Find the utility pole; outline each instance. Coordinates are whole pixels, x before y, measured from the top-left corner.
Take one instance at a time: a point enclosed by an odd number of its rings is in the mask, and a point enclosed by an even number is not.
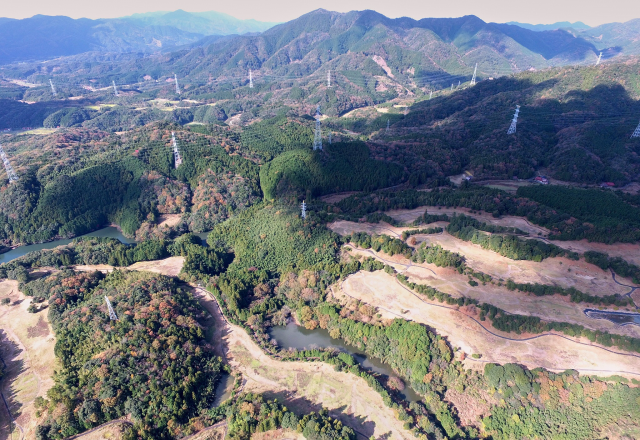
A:
[[[306,219],[306,204],[304,200],[301,205],[301,217],[303,220]]]
[[[507,134],[512,134],[516,133],[516,126],[519,113],[520,106],[518,105],[517,104],[516,109],[513,119],[509,128]]]
[[[327,87],[330,88],[331,88],[331,75],[330,71],[331,73],[330,69],[327,74],[327,85],[328,83]]]
[[[249,73],[249,83],[250,81],[249,86],[251,88],[253,88],[252,71],[250,68]]]
[[[119,96],[118,91],[116,87],[115,81],[113,79],[112,82],[114,93],[115,96]]]
[[[174,160],[175,168],[177,169],[182,162],[181,156],[180,155],[178,146],[176,141],[174,132],[172,132],[172,143],[174,155]]]
[[[105,300],[107,305],[110,320],[118,320],[117,316],[114,311],[110,302],[107,296],[105,296]]]
[[[57,96],[57,94],[54,84],[53,84],[51,79],[49,79],[50,84],[53,96]]]
[[[321,129],[321,124],[320,120],[321,116],[320,110],[320,106],[318,104],[315,119],[316,119],[314,139],[313,148],[314,152],[316,150],[322,150]]]
[[[176,90],[176,94],[181,94],[180,89],[178,83],[177,76],[178,75],[174,73],[175,84]]]
[[[596,66],[600,64],[601,59],[602,55],[602,52],[600,52],[596,63]]]
[[[477,68],[477,64],[476,62],[473,75],[471,80],[470,85],[472,85],[472,86],[476,84],[476,76]]]
[[[640,138],[640,123],[633,133],[631,137],[632,138]]]
[[[2,146],[0,144],[0,157],[2,160],[7,173],[8,178],[10,183],[14,182],[18,180],[18,176],[17,175],[13,169],[5,152]]]

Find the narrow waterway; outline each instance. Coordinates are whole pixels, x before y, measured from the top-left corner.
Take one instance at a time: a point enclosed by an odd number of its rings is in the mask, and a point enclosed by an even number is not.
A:
[[[621,312],[607,311],[602,311],[594,309],[585,309],[584,312],[588,317],[596,319],[605,319],[613,323],[621,326],[628,325],[635,325],[640,326],[640,314],[638,313]]]
[[[319,329],[310,330],[292,323],[286,326],[276,326],[271,328],[270,333],[271,338],[275,339],[280,347],[284,348],[307,349],[317,347],[324,348],[333,347],[338,349],[353,356],[356,361],[366,370],[378,373],[385,376],[396,376],[396,374],[390,366],[374,358],[369,357],[363,352],[356,347],[349,345],[338,339],[331,338],[327,330]],[[405,389],[400,392],[406,401],[410,402],[423,400],[408,384],[405,384]]]
[[[23,246],[18,247],[0,255],[0,264],[5,263],[22,256],[30,252],[48,249],[52,249],[58,246],[65,245],[71,243],[75,238],[70,239],[62,239],[49,242]],[[84,235],[81,237],[102,237],[115,238],[124,243],[135,243],[135,241],[127,238],[115,227],[107,227]]]

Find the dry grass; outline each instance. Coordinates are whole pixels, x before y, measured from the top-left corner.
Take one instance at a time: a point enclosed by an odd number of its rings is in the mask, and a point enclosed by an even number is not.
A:
[[[172,227],[180,223],[181,217],[182,219],[182,214],[163,214],[159,216],[159,222],[157,226],[160,227]]]
[[[336,372],[330,365],[322,363],[284,362],[271,359],[256,345],[242,328],[224,322],[214,300],[198,288],[200,303],[213,315],[219,327],[224,328],[222,342],[226,350],[226,357],[233,368],[241,372],[246,382],[244,387],[245,391],[264,393],[270,398],[275,396],[289,409],[302,412],[317,411],[321,405],[328,409],[331,415],[368,436],[373,435],[379,437],[388,433],[392,438],[403,439],[413,438],[412,434],[404,429],[401,422],[396,419],[394,413],[384,405],[381,396],[368,386],[364,380],[348,373]]]
[[[18,291],[18,282],[5,280],[0,283],[0,298],[8,297],[12,300],[10,306],[0,306],[0,327],[2,356],[7,364],[7,375],[1,383],[3,392],[8,401],[12,414],[16,421],[24,430],[26,439],[34,438],[34,432],[37,422],[35,412],[34,401],[37,396],[46,397],[46,392],[53,384],[52,373],[58,366],[54,353],[55,338],[47,318],[47,311],[42,311],[35,314],[26,312],[31,300]],[[4,409],[0,414],[0,437],[8,438],[7,429],[7,415]]]
[[[279,429],[260,433],[256,433],[251,436],[251,440],[305,440],[305,438],[302,434],[295,431],[290,430],[286,429]]]
[[[121,440],[123,432],[127,425],[123,423],[118,424],[112,424],[86,434],[83,434],[76,437],[77,439],[88,440]]]
[[[184,257],[170,257],[162,260],[158,260],[139,262],[127,267],[126,269],[134,271],[147,271],[173,277],[177,276],[180,272],[184,263]],[[78,265],[73,268],[77,271],[89,272],[93,271],[110,272],[115,268],[109,265]]]
[[[382,271],[372,273],[360,272],[348,277],[339,288],[334,288],[334,296],[339,299],[347,297],[354,298],[377,308],[384,317],[408,319],[428,325],[447,338],[454,347],[460,347],[467,355],[465,363],[469,368],[482,366],[481,362],[475,361],[469,356],[474,353],[481,353],[483,362],[505,363],[509,362],[523,364],[530,368],[541,367],[557,371],[571,368],[586,373],[593,373],[598,370],[600,375],[633,373],[626,376],[637,378],[640,374],[640,363],[637,357],[627,356],[608,352],[597,346],[579,344],[573,341],[553,336],[547,336],[527,341],[510,341],[486,332],[480,325],[469,318],[473,312],[464,309],[458,310],[440,307],[441,303],[421,301],[417,295],[411,292],[391,276]],[[502,334],[511,338],[524,338],[531,335]],[[484,321],[483,326],[490,327],[489,321]],[[498,335],[502,332],[491,330]],[[579,342],[589,343],[585,340]]]

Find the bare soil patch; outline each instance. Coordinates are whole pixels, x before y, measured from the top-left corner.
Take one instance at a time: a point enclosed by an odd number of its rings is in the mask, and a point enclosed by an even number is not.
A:
[[[589,242],[586,240],[574,241],[570,241],[550,240],[549,242],[562,248],[577,252],[582,254],[587,251],[593,251],[605,253],[612,257],[620,257],[629,262],[630,263],[640,266],[640,244],[623,243],[607,244],[603,243]]]
[[[286,429],[279,429],[260,433],[256,433],[251,436],[251,440],[305,440],[305,438],[302,434],[295,431],[290,430]]]
[[[97,429],[87,433],[78,435],[74,437],[75,439],[90,440],[118,440],[122,439],[124,431],[129,425],[125,423],[117,423],[113,423],[105,424],[106,426]]]
[[[399,439],[412,439],[413,435],[404,429],[401,422],[396,419],[394,413],[384,405],[381,396],[368,386],[364,380],[348,373],[336,372],[330,365],[322,363],[294,362],[277,361],[267,356],[242,328],[228,323],[221,314],[215,300],[202,289],[197,288],[199,300],[202,306],[209,311],[223,331],[224,336],[220,342],[225,350],[227,359],[234,369],[240,370],[245,380],[244,390],[266,394],[270,398],[276,398],[288,408],[295,412],[318,411],[322,405],[329,410],[330,414],[367,437],[373,435],[378,438],[384,435]]]
[[[157,226],[160,227],[171,227],[176,225],[181,222],[182,214],[163,214],[159,216],[159,222]]]
[[[52,377],[54,369],[59,368],[54,352],[55,339],[47,318],[47,312],[29,313],[27,309],[31,302],[31,298],[26,297],[18,289],[18,281],[2,280],[0,284],[0,297],[9,297],[12,301],[10,306],[0,306],[0,354],[7,366],[5,378],[0,382],[0,386],[9,406],[12,415],[18,425],[22,428],[25,440],[35,438],[35,431],[38,421],[35,415],[34,399],[39,396],[46,397],[46,393],[54,384]],[[9,418],[3,403],[0,412],[0,438],[9,438]]]
[[[461,310],[422,300],[389,275],[382,271],[372,272],[359,272],[350,276],[338,287],[334,289],[335,296],[346,295],[378,308],[379,312],[387,317],[409,319],[429,326],[448,339],[452,346],[461,348],[467,355],[465,365],[471,367],[488,362],[524,364],[529,368],[543,367],[555,371],[575,369],[583,373],[604,375],[611,374],[619,374],[637,378],[640,374],[640,363],[638,357],[612,353],[598,346],[592,345],[587,341],[568,339],[552,335],[544,335],[535,339],[525,340],[510,340],[504,338],[525,339],[527,335],[502,334],[494,329],[490,329],[495,335],[488,332]],[[474,353],[482,354],[482,358],[479,362],[470,357]],[[486,328],[489,324],[486,320],[483,324]]]
[[[510,291],[505,287],[490,283],[483,284],[473,287],[468,283],[468,277],[460,274],[451,268],[440,268],[432,264],[421,264],[413,263],[399,255],[391,257],[368,250],[354,249],[350,253],[354,255],[372,256],[392,266],[399,272],[408,277],[410,281],[421,284],[425,284],[455,297],[467,297],[475,299],[482,303],[489,303],[510,313],[535,316],[545,320],[579,324],[594,330],[600,330],[635,337],[640,337],[640,329],[636,326],[619,326],[606,320],[589,318],[582,311],[590,305],[573,303],[566,297],[558,295],[540,297],[530,294],[514,291]]]
[[[177,276],[180,272],[184,263],[184,257],[170,257],[165,259],[139,262],[127,267],[128,270],[141,271],[147,271],[173,277]],[[76,265],[73,270],[79,271],[90,272],[98,270],[105,273],[112,271],[115,267],[108,265]]]

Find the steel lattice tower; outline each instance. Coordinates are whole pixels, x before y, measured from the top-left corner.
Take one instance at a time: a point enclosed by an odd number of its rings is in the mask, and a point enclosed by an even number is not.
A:
[[[471,80],[470,85],[472,85],[472,86],[476,84],[476,76],[477,68],[477,64],[476,62],[473,75]]]
[[[306,219],[306,204],[304,200],[301,205],[301,217],[302,219]]]
[[[315,130],[314,141],[313,146],[313,150],[322,150],[321,129],[321,124],[320,120],[321,116],[320,110],[320,106],[318,104],[315,119],[316,119]]]
[[[387,123],[386,129],[385,133],[388,133],[390,128],[390,122],[388,118]]]
[[[600,64],[602,55],[602,52],[600,52],[596,63],[596,66]]]
[[[107,305],[110,320],[118,320],[117,316],[114,311],[112,306],[107,296],[105,296],[105,300]]]
[[[331,131],[329,131],[328,138],[329,145],[330,144],[332,144],[332,135]]]
[[[516,109],[513,119],[509,128],[507,132],[507,134],[512,134],[516,133],[516,129],[517,121],[519,113],[520,106],[518,105],[517,104]]]
[[[433,94],[433,90],[431,90],[430,93],[430,98],[428,99],[431,99]]]
[[[57,94],[54,84],[53,84],[51,79],[49,80],[53,96],[57,96]]]
[[[640,136],[640,123],[637,128],[635,130],[631,136],[631,138],[639,138]]]
[[[250,81],[249,86],[251,88],[253,88],[252,71],[250,68],[249,73],[249,83]]]
[[[115,82],[116,81],[112,80],[112,83],[114,91],[115,96],[119,96],[116,86]]]
[[[331,75],[330,71],[331,73],[330,69],[327,74],[327,81],[328,85],[327,85],[330,89],[331,85]]]
[[[174,132],[172,132],[172,143],[174,156],[174,160],[175,168],[177,169],[182,162],[181,156],[180,155],[178,146],[176,141]]]
[[[177,74],[174,74],[175,84],[176,90],[176,94],[180,94],[181,93],[179,87],[177,78]]]
[[[8,178],[10,183],[14,182],[18,180],[18,176],[17,175],[13,169],[5,152],[2,146],[0,144],[0,157],[2,160],[7,173]]]

